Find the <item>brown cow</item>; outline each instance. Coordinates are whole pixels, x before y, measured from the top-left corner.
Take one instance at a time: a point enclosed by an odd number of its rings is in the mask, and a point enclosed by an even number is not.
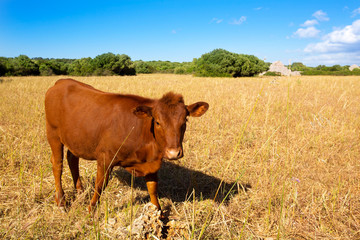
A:
[[[163,159],[174,160],[184,157],[182,143],[186,127],[187,116],[199,117],[207,111],[209,105],[204,102],[199,102],[186,106],[181,95],[170,92],[159,99],[151,99],[133,95],[125,95],[103,92],[83,83],[70,79],[60,79],[46,92],[45,103],[47,138],[52,151],[51,159],[56,188],[55,199],[58,206],[64,206],[64,193],[62,187],[61,179],[63,164],[63,149],[64,145],[68,148],[67,157],[75,187],[79,191],[83,190],[79,175],[79,158],[90,160],[97,160],[97,173],[95,185],[95,192],[90,202],[89,211],[96,205],[103,189],[107,184],[110,173],[114,166],[121,166],[136,176],[145,176],[146,183],[152,203],[161,209],[157,198],[157,173],[160,168]]]

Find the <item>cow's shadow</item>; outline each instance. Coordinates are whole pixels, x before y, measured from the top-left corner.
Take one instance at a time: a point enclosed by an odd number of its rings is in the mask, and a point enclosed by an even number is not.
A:
[[[221,182],[221,179],[206,174],[202,172],[183,167],[168,161],[164,161],[159,172],[159,179],[158,192],[160,198],[165,197],[170,199],[174,202],[182,202],[193,199],[192,192],[195,191],[195,196],[197,200],[214,199],[215,196]],[[240,192],[248,190],[251,186],[250,184],[237,182],[230,183],[226,182],[223,182],[215,199],[215,201],[220,202],[224,200],[226,201]],[[113,177],[116,177],[120,181],[130,186],[131,184],[131,175],[121,167],[113,170]],[[134,187],[143,190],[147,190],[145,181],[143,177],[139,177],[134,179]]]

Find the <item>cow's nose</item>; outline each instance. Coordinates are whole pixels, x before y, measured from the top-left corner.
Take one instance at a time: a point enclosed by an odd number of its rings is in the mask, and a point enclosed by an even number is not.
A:
[[[165,154],[167,159],[172,160],[176,160],[182,157],[183,156],[182,149],[180,148],[170,148],[166,150]]]

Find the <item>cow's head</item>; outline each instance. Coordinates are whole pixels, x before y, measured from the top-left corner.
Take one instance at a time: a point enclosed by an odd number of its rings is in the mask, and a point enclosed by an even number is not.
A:
[[[189,105],[185,105],[183,98],[181,95],[169,92],[160,99],[156,101],[153,107],[145,106],[138,106],[134,111],[135,115],[140,118],[152,118],[152,130],[155,138],[162,152],[165,159],[171,160],[175,160],[183,157],[183,149],[182,144],[186,128],[187,116],[196,117],[200,117],[208,110],[209,104],[205,102],[199,102]]]

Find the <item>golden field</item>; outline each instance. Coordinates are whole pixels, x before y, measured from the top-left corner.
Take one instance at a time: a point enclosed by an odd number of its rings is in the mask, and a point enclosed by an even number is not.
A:
[[[333,77],[327,76],[305,77],[217,78],[200,78],[183,75],[150,74],[127,77],[73,77],[104,91],[136,94],[157,99],[168,91],[182,93],[187,104],[203,100],[211,104],[208,112],[200,118],[189,119],[184,141],[184,158],[174,162],[165,162],[160,172],[160,203],[171,219],[183,223],[190,239],[360,239],[360,77]],[[54,183],[50,158],[51,153],[45,136],[44,94],[60,76],[47,77],[2,77],[0,83],[0,239],[118,239],[117,229],[128,226],[142,207],[149,201],[143,178],[137,178],[131,187],[131,176],[120,168],[116,168],[106,189],[101,198],[101,202],[94,215],[88,213],[87,208],[92,194],[96,168],[95,161],[80,161],[80,172],[86,191],[78,197],[75,193],[66,159],[64,163],[63,186],[69,205],[66,212],[59,211],[54,202]],[[214,198],[218,185],[224,180],[218,195]]]

